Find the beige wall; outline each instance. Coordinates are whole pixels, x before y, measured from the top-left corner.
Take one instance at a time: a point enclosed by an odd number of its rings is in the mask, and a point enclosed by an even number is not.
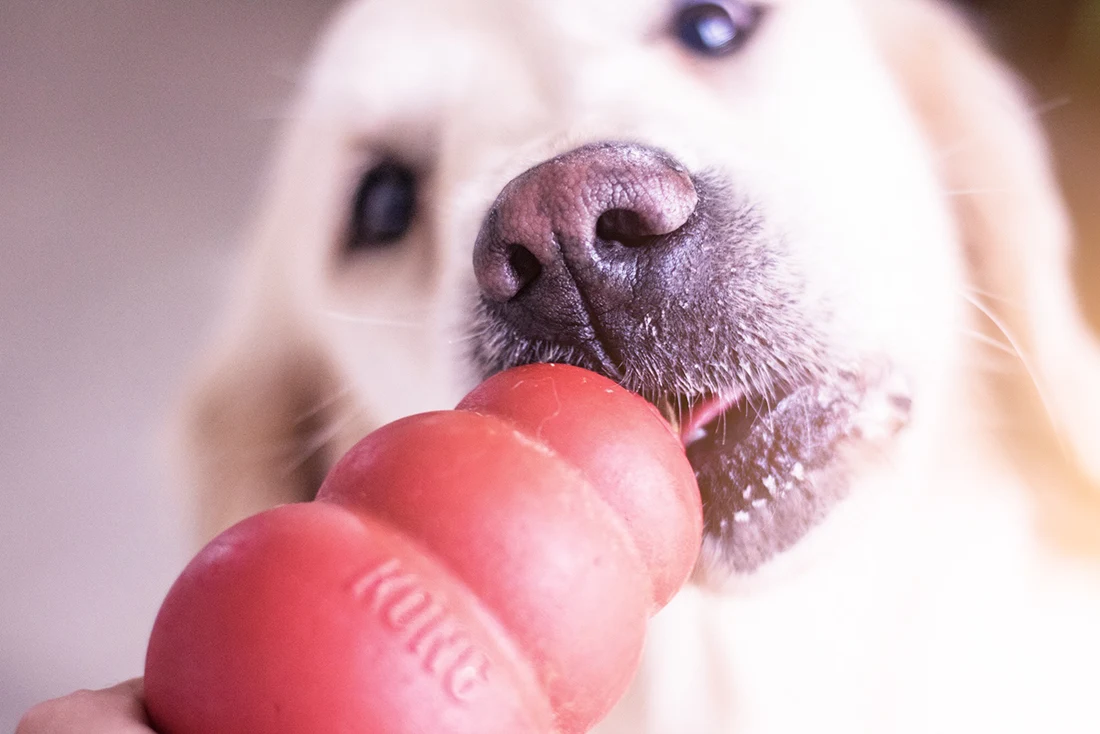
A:
[[[247,215],[282,101],[325,12],[333,3],[326,0],[189,0],[180,3],[142,0],[0,0],[0,732],[13,730],[19,712],[38,699],[139,674],[149,627],[157,606],[186,557],[177,501],[166,494],[153,445],[181,380],[181,373],[222,297],[236,237]]]

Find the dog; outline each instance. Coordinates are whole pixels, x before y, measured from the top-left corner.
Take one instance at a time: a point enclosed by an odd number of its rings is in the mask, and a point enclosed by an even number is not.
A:
[[[451,407],[479,378],[536,360],[569,362],[603,373],[654,402],[681,431],[704,497],[706,534],[694,581],[656,620],[637,681],[598,731],[644,733],[1100,731],[1095,699],[1100,684],[1100,351],[1071,294],[1071,235],[1030,99],[954,10],[934,0],[356,0],[344,7],[324,36],[290,116],[233,305],[194,382],[181,435],[189,486],[197,488],[203,536],[277,503],[309,500],[333,461],[371,429],[410,413]]]

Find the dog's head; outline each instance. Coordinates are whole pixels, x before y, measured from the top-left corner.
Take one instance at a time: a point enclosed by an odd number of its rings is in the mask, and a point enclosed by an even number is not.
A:
[[[232,326],[203,379],[192,417],[192,441],[211,530],[270,503],[308,497],[328,464],[366,430],[411,412],[449,406],[482,375],[529,361],[567,361],[603,372],[655,402],[681,428],[707,506],[707,568],[748,572],[798,542],[869,472],[896,458],[900,445],[962,435],[951,423],[978,406],[975,351],[991,348],[973,307],[985,311],[1004,346],[1022,353],[1049,416],[1073,449],[1095,442],[1100,393],[1086,378],[1100,361],[1067,293],[1065,226],[1037,132],[1011,83],[948,12],[927,1],[783,0],[562,0],[553,3],[506,0],[363,0],[347,6],[325,39],[293,116]]]

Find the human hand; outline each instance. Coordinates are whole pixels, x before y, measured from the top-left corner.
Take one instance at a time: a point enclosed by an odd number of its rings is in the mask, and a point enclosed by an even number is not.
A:
[[[96,691],[83,690],[39,704],[28,711],[18,725],[15,734],[63,734],[67,732],[86,734],[153,734],[143,705],[143,682],[140,678],[125,682],[108,689]]]

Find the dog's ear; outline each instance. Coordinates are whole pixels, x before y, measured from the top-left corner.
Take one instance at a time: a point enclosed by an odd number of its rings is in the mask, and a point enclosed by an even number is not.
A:
[[[983,46],[964,21],[940,3],[927,0],[900,0],[866,3],[883,50],[920,122],[937,163],[945,197],[950,197],[966,250],[970,278],[968,299],[978,312],[976,322],[1020,356],[1015,374],[1029,382],[1030,396],[1011,390],[1000,391],[1014,400],[1013,433],[1020,435],[1020,421],[1045,426],[1054,437],[1056,450],[1083,470],[1093,488],[1100,483],[1100,348],[1081,312],[1073,290],[1071,236],[1068,219],[1033,106],[1029,107],[1022,85]],[[1029,414],[1020,412],[1027,404],[1036,409]]]
[[[272,251],[263,243],[251,252],[226,323],[197,370],[184,404],[176,443],[181,449],[182,474],[186,489],[196,503],[199,534],[204,541],[244,517],[279,504],[311,499],[324,475],[326,428],[339,399],[328,363],[289,303],[293,300],[281,285],[285,279],[271,260]]]

